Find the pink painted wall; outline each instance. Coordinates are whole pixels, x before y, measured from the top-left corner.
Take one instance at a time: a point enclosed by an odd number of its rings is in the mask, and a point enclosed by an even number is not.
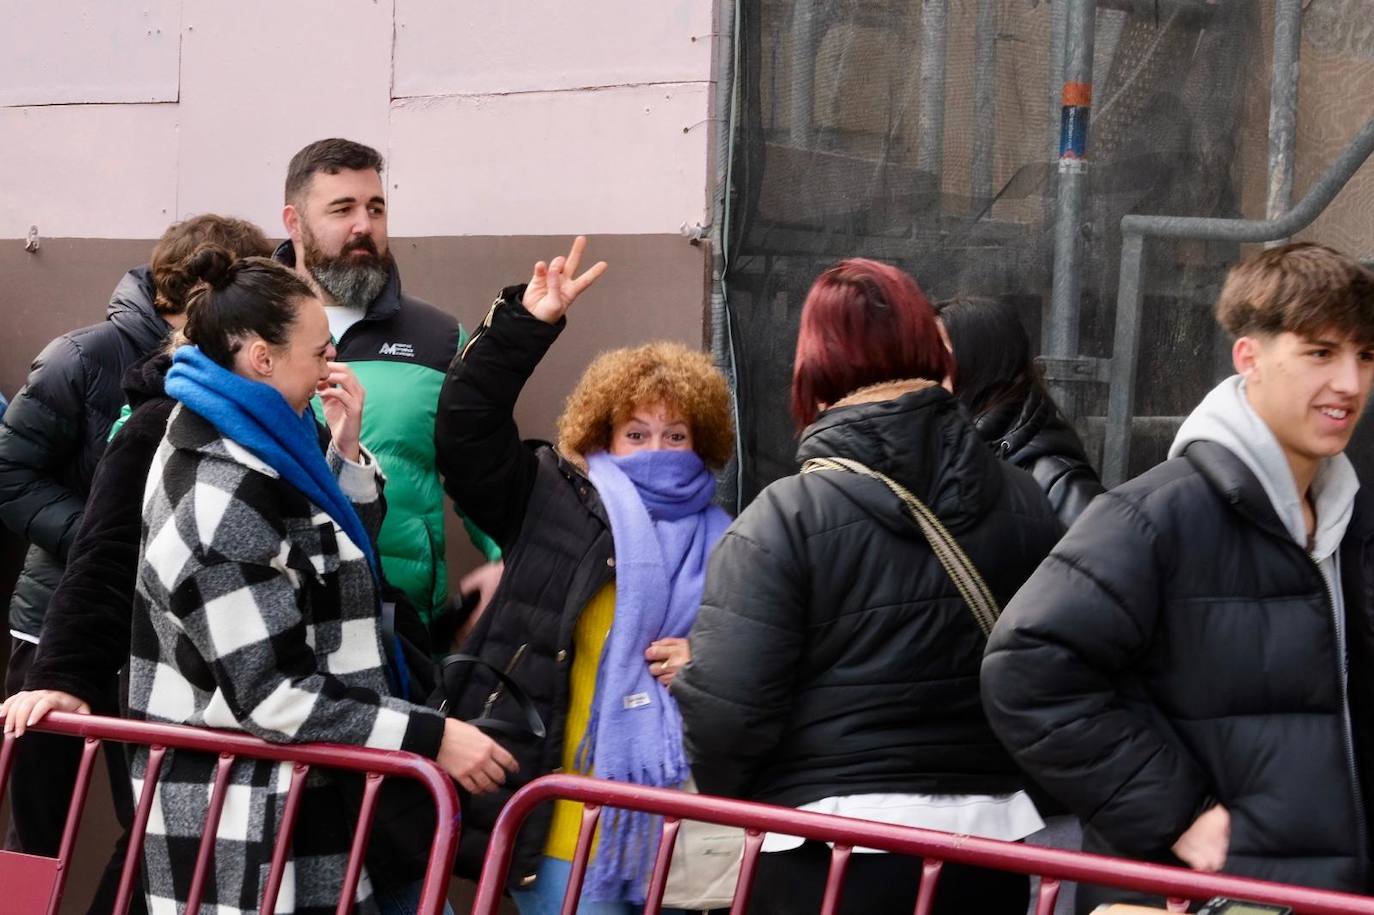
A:
[[[47,237],[150,238],[174,219],[205,211],[233,212],[280,232],[281,187],[287,160],[302,144],[325,135],[343,135],[377,146],[389,157],[393,234],[400,236],[671,232],[706,220],[713,0],[605,0],[586,4],[533,0],[493,4],[436,0],[146,0],[137,5],[50,0],[40,4],[7,4],[0,40],[0,146],[14,182],[0,196],[0,239],[22,238],[32,223]]]
[[[0,6],[0,106],[89,103],[144,102],[176,102],[178,81],[180,0],[140,0],[138,4],[61,0],[43,0],[37,3],[12,0]]]

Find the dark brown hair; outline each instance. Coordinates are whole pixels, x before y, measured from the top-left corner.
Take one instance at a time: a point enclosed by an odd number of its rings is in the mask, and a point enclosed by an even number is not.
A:
[[[1024,403],[1037,388],[1043,397],[1048,398],[1033,361],[1031,341],[1015,307],[1010,302],[967,296],[939,302],[933,306],[949,337],[957,367],[954,390],[956,396],[976,418],[1005,403]]]
[[[314,142],[301,149],[290,159],[285,184],[285,201],[290,204],[298,203],[307,190],[315,173],[336,174],[342,170],[359,170],[372,169],[380,174],[384,165],[383,157],[374,148],[352,141],[339,138],[331,138]]]
[[[232,257],[269,256],[273,249],[265,234],[254,224],[245,220],[213,214],[203,214],[171,225],[163,234],[153,249],[150,266],[156,291],[155,308],[159,314],[174,315],[184,313],[188,295],[201,279],[190,270],[188,264],[197,250],[207,245],[213,245],[223,249]]]
[[[1273,336],[1287,331],[1310,338],[1333,330],[1361,344],[1374,343],[1374,274],[1351,258],[1331,248],[1311,243],[1293,243],[1261,252],[1231,267],[1216,305],[1216,317],[1221,326],[1236,337],[1256,335]]]
[[[253,334],[274,345],[283,345],[296,318],[299,300],[313,298],[314,293],[294,271],[275,261],[261,256],[236,259],[220,246],[204,245],[189,259],[188,270],[200,280],[187,299],[188,319],[182,332],[188,343],[198,346],[204,354],[221,366],[232,369],[235,355],[241,347],[246,335]]]

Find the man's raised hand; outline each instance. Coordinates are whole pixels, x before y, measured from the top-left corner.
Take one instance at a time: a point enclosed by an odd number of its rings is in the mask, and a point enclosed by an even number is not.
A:
[[[538,262],[521,302],[529,312],[546,323],[553,324],[565,315],[568,308],[577,297],[599,279],[608,266],[604,261],[598,262],[578,277],[577,273],[586,244],[586,236],[577,236],[568,255],[556,257],[551,263]]]

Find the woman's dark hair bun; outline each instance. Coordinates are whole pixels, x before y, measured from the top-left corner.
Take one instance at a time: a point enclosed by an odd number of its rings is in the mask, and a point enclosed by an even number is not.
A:
[[[206,244],[198,247],[187,263],[187,273],[199,281],[206,283],[215,290],[220,290],[229,285],[233,278],[235,258],[228,250],[216,244]]]

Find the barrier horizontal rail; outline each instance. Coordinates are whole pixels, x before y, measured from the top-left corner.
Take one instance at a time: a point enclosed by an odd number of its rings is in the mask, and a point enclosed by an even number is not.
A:
[[[472,911],[473,915],[496,915],[507,880],[516,836],[525,819],[539,804],[562,798],[587,805],[562,913],[574,913],[589,858],[592,834],[603,807],[649,812],[665,817],[665,828],[649,886],[645,915],[658,915],[679,819],[701,821],[746,829],[746,845],[731,915],[746,913],[763,834],[773,832],[835,845],[822,915],[832,915],[839,907],[843,871],[854,848],[870,848],[925,859],[915,915],[926,915],[931,910],[941,864],[950,862],[1042,877],[1036,915],[1052,913],[1062,881],[1090,883],[1170,898],[1202,901],[1219,895],[1292,908],[1296,915],[1374,915],[1374,898],[1097,855],[1059,850],[803,811],[795,809],[568,775],[549,775],[533,781],[514,794],[499,817],[489,843]]]
[[[317,767],[366,774],[363,800],[337,913],[345,915],[352,910],[354,890],[361,874],[369,830],[383,779],[404,777],[424,784],[436,806],[436,827],[416,915],[440,915],[458,842],[458,798],[452,781],[433,761],[410,753],[336,744],[274,744],[240,733],[89,715],[52,712],[29,730],[84,738],[85,744],[60,850],[57,859],[0,851],[0,873],[4,878],[7,905],[17,904],[16,893],[27,892],[26,901],[42,900],[41,909],[26,904],[17,910],[56,913],[60,907],[97,751],[104,741],[149,746],[148,767],[136,812],[114,912],[123,915],[128,911],[154,796],[153,790],[167,749],[201,752],[220,756],[205,832],[188,898],[187,911],[196,911],[209,876],[215,829],[224,801],[230,767],[238,759],[291,763],[294,768],[264,896],[264,911],[274,911],[305,782],[310,770]],[[0,747],[0,802],[4,797],[17,737],[6,734]]]

